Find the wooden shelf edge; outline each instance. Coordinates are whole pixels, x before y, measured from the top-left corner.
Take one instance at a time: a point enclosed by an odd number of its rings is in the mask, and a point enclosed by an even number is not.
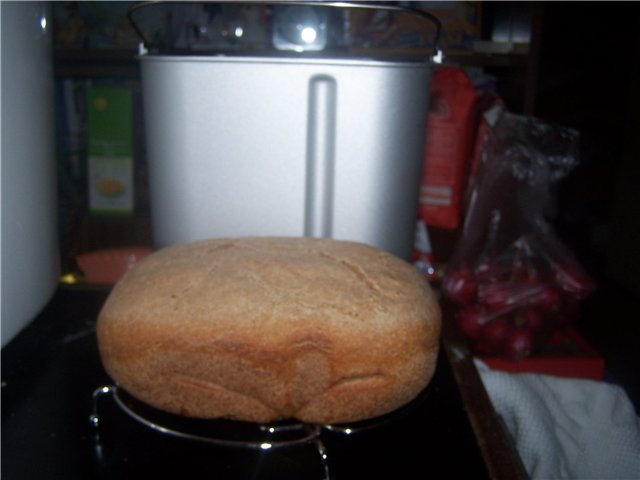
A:
[[[495,480],[528,480],[528,476],[519,455],[510,439],[503,423],[493,406],[479,374],[475,366],[470,350],[466,341],[458,331],[453,320],[453,312],[446,304],[443,309],[443,319],[442,342],[448,359],[451,366],[480,449],[491,478]]]

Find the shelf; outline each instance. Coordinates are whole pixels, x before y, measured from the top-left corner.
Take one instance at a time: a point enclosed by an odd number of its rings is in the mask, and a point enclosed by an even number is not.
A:
[[[471,53],[454,53],[445,56],[445,63],[452,63],[471,66],[498,67],[519,68],[526,68],[528,64],[529,58],[527,54],[493,54],[469,52]]]
[[[54,76],[59,77],[116,77],[135,78],[139,77],[139,67],[136,50],[114,49],[54,49]]]
[[[139,77],[139,65],[137,59],[137,51],[133,50],[113,49],[54,49],[54,72],[57,77]],[[504,54],[500,53],[496,54],[467,52],[445,53],[445,64],[495,67],[526,68],[529,60],[528,55],[512,53]],[[373,54],[384,53],[399,57],[429,57],[432,53],[430,49],[408,49],[379,51],[374,49],[366,51]],[[354,50],[353,53],[361,53],[366,50]]]

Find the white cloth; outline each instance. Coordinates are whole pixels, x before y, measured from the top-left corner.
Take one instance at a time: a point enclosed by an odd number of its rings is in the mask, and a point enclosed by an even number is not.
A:
[[[547,480],[556,479],[633,480],[640,479],[640,420],[625,391],[616,385],[588,380],[563,378],[547,375],[524,373],[514,374],[490,369],[482,362],[476,359],[476,364],[484,385],[497,413],[501,416],[528,473],[532,480]]]

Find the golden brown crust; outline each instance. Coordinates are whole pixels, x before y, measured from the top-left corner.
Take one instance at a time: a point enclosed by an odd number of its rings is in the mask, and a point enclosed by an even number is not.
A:
[[[165,248],[145,258],[116,285],[99,315],[97,330],[102,363],[113,379],[135,397],[160,409],[183,415],[204,418],[224,417],[263,423],[280,418],[293,418],[312,423],[335,423],[361,420],[387,413],[409,402],[429,383],[435,369],[441,320],[438,302],[429,286],[411,265],[389,254],[362,244],[325,239],[258,237],[208,240]]]

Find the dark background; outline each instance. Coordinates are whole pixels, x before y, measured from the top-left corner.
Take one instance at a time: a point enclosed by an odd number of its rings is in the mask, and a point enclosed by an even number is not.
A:
[[[559,187],[557,200],[558,204],[557,231],[566,244],[570,246],[599,284],[599,290],[585,305],[578,326],[590,342],[605,356],[608,368],[616,380],[624,384],[638,407],[640,381],[637,371],[640,360],[640,323],[637,318],[640,301],[640,201],[638,185],[640,178],[640,95],[640,38],[633,14],[634,4],[621,2],[544,2],[544,16],[540,48],[538,90],[535,115],[545,119],[578,129],[581,135],[580,164]]]

